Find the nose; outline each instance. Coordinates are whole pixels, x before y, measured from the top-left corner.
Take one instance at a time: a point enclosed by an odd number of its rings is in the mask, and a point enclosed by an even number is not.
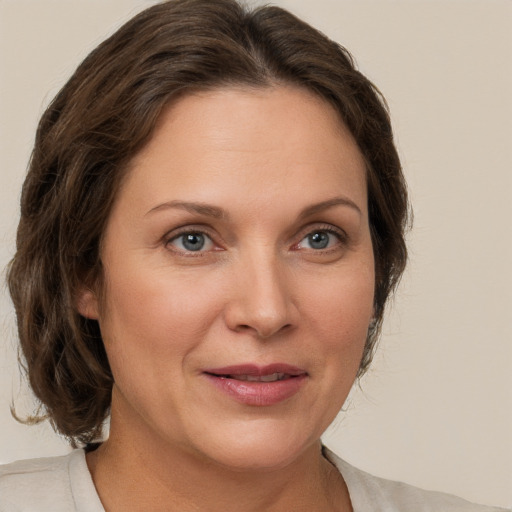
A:
[[[235,273],[236,277],[233,294],[225,310],[225,321],[230,329],[237,332],[248,332],[262,339],[267,339],[296,325],[298,317],[297,309],[290,292],[291,284],[288,269],[282,267],[274,256],[254,257],[242,264]]]

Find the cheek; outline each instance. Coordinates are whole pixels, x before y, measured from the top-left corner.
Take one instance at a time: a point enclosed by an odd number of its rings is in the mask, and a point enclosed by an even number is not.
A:
[[[335,272],[324,279],[316,279],[304,289],[305,306],[302,311],[303,324],[308,330],[305,337],[307,346],[303,347],[312,358],[312,367],[311,376],[316,388],[314,400],[310,406],[310,413],[316,420],[315,434],[323,432],[338,414],[354,383],[359,369],[368,331],[368,326],[373,313],[374,280],[373,267],[369,265],[352,265],[349,271]]]
[[[144,362],[148,362],[157,374],[161,366],[162,373],[171,364],[180,364],[180,360],[201,341],[222,307],[222,300],[217,283],[194,277],[172,274],[168,271],[143,271],[141,266],[135,266],[142,270],[138,273],[123,272],[122,265],[117,265],[114,272],[110,273],[108,287],[106,294],[108,298],[100,322],[102,333],[113,370],[117,367],[124,371],[142,367]],[[200,290],[197,286],[198,282],[203,283]]]
[[[323,282],[310,283],[305,294],[308,306],[303,311],[308,317],[308,324],[312,331],[310,339],[315,339],[314,332],[318,333],[316,339],[320,339],[327,357],[349,369],[357,371],[365,344],[370,320],[373,314],[374,284],[374,275],[372,265],[363,265],[352,267],[351,272],[340,272],[338,276],[332,275]]]

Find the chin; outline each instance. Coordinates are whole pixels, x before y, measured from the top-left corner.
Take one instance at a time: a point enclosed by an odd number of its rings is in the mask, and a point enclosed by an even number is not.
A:
[[[255,421],[256,425],[251,428],[242,429],[238,432],[230,432],[230,435],[215,439],[208,439],[202,438],[203,447],[197,446],[198,450],[212,461],[226,468],[237,471],[273,471],[285,468],[294,462],[310,449],[321,445],[319,436],[308,436],[293,429],[280,428],[271,422]]]

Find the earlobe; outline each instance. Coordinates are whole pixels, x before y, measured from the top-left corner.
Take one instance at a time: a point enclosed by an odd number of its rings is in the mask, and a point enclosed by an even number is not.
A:
[[[88,319],[95,320],[99,320],[99,315],[98,300],[95,293],[91,289],[85,288],[79,292],[77,296],[76,304],[78,312],[84,317]]]

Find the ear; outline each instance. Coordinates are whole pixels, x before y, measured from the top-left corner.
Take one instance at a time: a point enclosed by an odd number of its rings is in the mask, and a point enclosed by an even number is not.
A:
[[[81,289],[77,295],[76,302],[77,309],[80,314],[84,317],[88,319],[95,320],[99,320],[99,308],[98,299],[95,293],[90,289],[85,287]]]

